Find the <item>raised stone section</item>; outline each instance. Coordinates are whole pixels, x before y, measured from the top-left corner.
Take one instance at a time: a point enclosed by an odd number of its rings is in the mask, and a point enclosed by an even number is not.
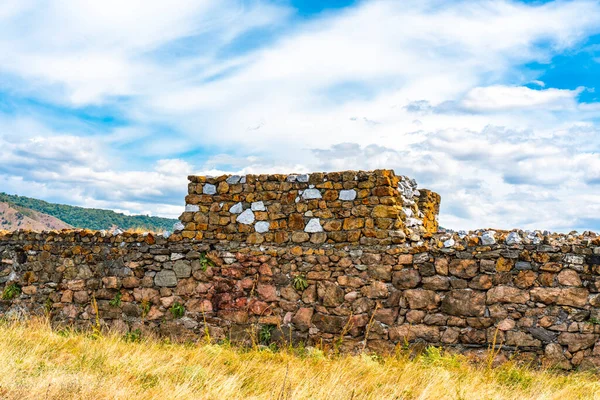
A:
[[[391,179],[387,171],[364,174],[389,178],[393,186],[377,185],[367,188],[344,188],[343,172],[340,189],[310,188],[312,175],[283,176],[273,183],[301,183],[308,186],[302,189],[256,191],[259,182],[272,182],[266,178],[232,176],[206,183],[215,186],[208,203],[188,204],[208,211],[187,211],[194,221],[198,215],[227,222],[202,230],[186,229],[168,236],[84,231],[0,233],[0,316],[7,319],[47,314],[54,324],[88,329],[98,322],[105,328],[125,332],[140,329],[143,334],[160,334],[179,341],[199,340],[208,333],[212,339],[246,343],[258,341],[257,332],[268,329],[272,342],[334,347],[346,352],[372,351],[386,354],[407,347],[415,351],[429,345],[446,347],[475,358],[487,358],[494,345],[496,363],[510,358],[565,369],[599,369],[600,361],[600,237],[590,231],[580,235],[560,235],[518,231],[432,232],[440,196],[417,188],[409,178]],[[392,196],[373,196],[376,187],[398,188],[402,213],[396,215],[404,230],[422,226],[420,240],[393,241],[389,235],[376,241],[365,240],[363,228],[351,228],[347,218],[362,218],[364,223],[386,217],[370,215],[328,219],[314,214],[319,210],[342,212],[364,206],[372,214]],[[282,231],[305,241],[271,242],[271,220],[295,225]],[[311,235],[344,231],[361,231],[357,241],[337,241],[327,236],[324,242],[316,244]],[[269,219],[284,193],[294,193],[291,211],[285,218]],[[223,196],[223,181],[230,187],[254,182],[255,190],[226,201]],[[224,233],[216,228],[248,226],[255,231]],[[328,190],[337,190],[338,200],[323,200]],[[308,209],[310,202],[326,201],[325,207]],[[251,234],[265,235],[261,244],[248,239]],[[238,209],[229,215],[211,207],[225,207]],[[194,192],[205,193],[205,186],[192,182]],[[309,189],[318,189],[303,200],[295,200]],[[333,207],[343,197],[349,206]],[[308,207],[301,214],[295,207],[300,203]],[[370,196],[360,197],[361,189],[368,190]],[[332,223],[340,226],[339,230],[327,230]],[[372,182],[356,178],[346,182]],[[354,203],[363,198],[367,204]],[[420,225],[409,218],[421,219]]]
[[[436,232],[440,198],[437,194],[427,190],[418,190],[416,182],[406,177],[398,176],[391,170],[351,171],[309,174],[224,176],[216,177],[190,176],[189,194],[186,198],[186,211],[179,217],[184,226],[182,234],[185,238],[226,240],[252,244],[271,243],[311,243],[317,245],[325,243],[359,243],[365,245],[402,243],[407,240],[417,241],[429,234]]]

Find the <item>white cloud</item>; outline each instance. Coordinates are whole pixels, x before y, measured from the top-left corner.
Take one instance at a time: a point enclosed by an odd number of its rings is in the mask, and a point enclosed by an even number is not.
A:
[[[477,87],[470,90],[462,100],[461,103],[466,109],[477,111],[497,111],[526,110],[532,108],[543,108],[547,110],[554,110],[575,109],[577,106],[577,97],[584,89],[583,87],[573,90],[556,89],[536,90],[523,86],[515,87],[500,85],[495,85],[486,87]]]
[[[59,188],[70,187],[62,196],[72,202],[171,213],[185,190],[185,176],[192,171],[215,174],[223,172],[276,172],[393,167],[443,194],[442,223],[449,227],[513,226],[561,228],[579,223],[574,212],[571,190],[597,197],[594,163],[597,104],[578,104],[580,90],[555,89],[539,81],[535,72],[520,69],[522,65],[533,62],[548,63],[558,53],[573,48],[600,30],[600,5],[591,1],[554,2],[533,6],[511,1],[368,1],[303,23],[292,19],[289,8],[258,1],[180,1],[176,6],[164,1],[111,1],[13,2],[0,6],[0,73],[12,78],[0,82],[13,93],[37,96],[62,107],[108,106],[128,123],[100,134],[102,127],[95,127],[93,139],[78,137],[77,131],[45,128],[46,116],[33,123],[20,115],[0,119],[1,154],[14,165],[1,179],[15,189],[33,187],[40,193],[51,193],[49,182]],[[269,28],[259,48],[236,52],[232,47],[245,45],[235,41],[257,27]],[[42,146],[22,141],[33,136],[46,140]],[[538,84],[540,90],[527,89],[526,83]],[[38,156],[47,162],[31,161]],[[21,174],[25,181],[13,179]]]

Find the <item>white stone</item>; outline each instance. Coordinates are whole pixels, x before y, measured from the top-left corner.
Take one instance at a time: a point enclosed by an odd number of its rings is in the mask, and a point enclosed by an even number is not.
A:
[[[246,176],[242,176],[244,177],[241,177],[240,182],[241,183],[243,184],[246,183]]]
[[[236,184],[240,182],[241,176],[237,175],[232,175],[226,179],[226,182],[231,185],[232,184]]]
[[[484,245],[492,245],[496,243],[495,235],[496,231],[485,231],[481,236],[481,244]]]
[[[289,182],[295,182],[297,178],[297,175],[289,175],[286,177],[286,181]]]
[[[250,225],[255,221],[255,217],[253,212],[249,209],[247,209],[241,213],[236,219],[236,221],[243,224]]]
[[[422,225],[423,223],[422,221],[416,218],[407,218],[405,222],[406,224],[406,226],[415,226]]]
[[[356,191],[353,189],[349,189],[351,190],[341,190],[339,194],[339,199],[343,201],[351,201],[355,199],[357,195]]]
[[[307,174],[300,174],[302,175],[298,175],[296,179],[297,179],[298,182],[302,182],[304,183],[308,182],[309,178],[309,175]]]
[[[405,207],[402,209],[404,213],[407,218],[411,218],[413,216],[413,212],[412,209],[408,208],[409,207]]]
[[[185,255],[181,253],[172,253],[170,257],[171,261],[175,261],[178,260],[185,258]]]
[[[311,184],[309,186],[310,190],[311,189],[315,187],[315,185]]]
[[[171,232],[169,231],[165,231],[164,233],[163,231],[163,235],[162,233],[163,238],[167,239],[171,236]]]
[[[226,264],[233,264],[236,260],[235,256],[233,253],[229,252],[225,252],[221,254],[223,259]]]
[[[230,213],[235,214],[240,214],[243,210],[243,206],[241,202],[237,202],[239,203],[234,204],[229,210]]]
[[[509,233],[506,238],[505,241],[507,245],[513,245],[521,243],[521,238],[518,232],[514,232],[514,231]]]
[[[322,226],[321,226],[319,218],[311,218],[305,227],[304,231],[310,233],[322,232],[323,230]]]
[[[322,198],[321,194],[319,190],[312,188],[314,189],[309,189],[305,190],[302,194],[302,198],[305,199],[318,199]]]
[[[531,241],[532,243],[532,244],[536,245],[540,243],[541,243],[541,239],[538,235],[538,232],[536,231],[534,232],[528,232],[527,237],[527,239]]]
[[[300,197],[298,195],[295,199],[295,203],[298,203],[300,201]]]
[[[216,194],[216,186],[212,184],[205,184],[203,187],[203,194],[212,195]]]
[[[180,222],[178,222],[173,225],[173,231],[178,232],[176,231],[181,231],[186,227]]]
[[[186,204],[185,208],[185,212],[199,212],[199,206],[197,205]]]
[[[266,211],[266,209],[263,202],[261,201],[257,201],[259,202],[255,202],[251,203],[251,210],[254,211]]]
[[[264,233],[268,231],[269,229],[269,222],[265,221],[258,221],[255,225],[255,231],[259,233]]]
[[[454,246],[455,242],[452,238],[449,239],[443,242],[444,247],[449,248],[453,246]]]

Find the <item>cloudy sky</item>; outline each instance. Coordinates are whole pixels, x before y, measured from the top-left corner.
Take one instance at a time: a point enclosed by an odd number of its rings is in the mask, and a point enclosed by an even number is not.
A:
[[[182,209],[188,174],[299,172],[391,168],[442,195],[441,225],[454,229],[493,228],[534,228],[564,231],[600,228],[600,1],[419,0],[373,1],[327,0],[126,0],[1,0],[0,5],[0,191],[70,204],[176,217]]]

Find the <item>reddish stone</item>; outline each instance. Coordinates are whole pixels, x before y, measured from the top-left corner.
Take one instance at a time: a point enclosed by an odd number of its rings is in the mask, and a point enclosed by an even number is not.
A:
[[[313,314],[314,310],[311,308],[300,307],[292,318],[292,322],[298,330],[303,331],[301,332],[307,331],[310,327]]]
[[[256,300],[255,300],[250,303],[249,308],[249,309],[253,314],[258,315],[268,315],[272,313],[272,311],[268,304],[262,301]]]

